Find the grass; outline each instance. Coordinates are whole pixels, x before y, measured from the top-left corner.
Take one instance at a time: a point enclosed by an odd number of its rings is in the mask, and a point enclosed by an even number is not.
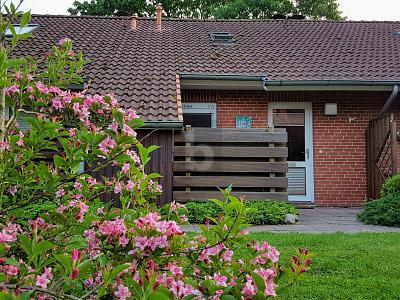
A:
[[[312,268],[306,278],[289,289],[287,294],[280,299],[382,299],[400,299],[400,234],[393,233],[331,234],[314,235],[310,234],[293,234],[253,233],[250,238],[258,240],[264,240],[277,247],[281,254],[281,261],[284,267],[288,270],[288,263],[296,248],[304,247],[310,249],[314,255]]]

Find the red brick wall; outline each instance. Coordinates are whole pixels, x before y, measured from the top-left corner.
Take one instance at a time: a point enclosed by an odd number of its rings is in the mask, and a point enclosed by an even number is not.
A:
[[[283,92],[226,91],[182,91],[182,101],[191,102],[217,102],[217,121],[218,127],[231,128],[235,126],[235,115],[242,115],[251,116],[253,120],[253,127],[267,127],[268,111],[268,102],[296,102],[301,101],[313,103],[314,182],[316,205],[321,206],[360,206],[364,203],[366,196],[365,131],[369,120],[376,116],[391,92]],[[334,102],[338,104],[338,116],[324,116],[324,106],[325,102]],[[399,120],[400,105],[397,100],[390,109],[396,113],[396,119]],[[350,123],[349,118],[357,118]]]

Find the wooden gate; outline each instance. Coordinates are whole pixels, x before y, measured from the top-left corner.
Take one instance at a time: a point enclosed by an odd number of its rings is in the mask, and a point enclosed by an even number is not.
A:
[[[288,169],[286,160],[288,154],[287,145],[287,134],[284,129],[234,129],[200,128],[188,128],[184,131],[175,133],[174,141],[173,182],[173,194],[174,200],[184,202],[190,200],[205,200],[222,197],[217,188],[224,188],[232,184],[235,196],[243,196],[247,199],[258,200],[274,199],[281,200],[287,200],[287,181],[286,174]]]
[[[367,178],[367,195],[369,199],[378,199],[380,190],[385,179],[397,173],[397,151],[396,128],[396,123],[393,119],[393,114],[385,116],[370,121],[366,133],[366,142]]]

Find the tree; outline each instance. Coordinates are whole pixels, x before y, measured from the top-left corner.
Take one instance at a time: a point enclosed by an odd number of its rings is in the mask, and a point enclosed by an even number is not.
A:
[[[277,249],[266,242],[251,241],[245,234],[247,209],[243,201],[230,195],[230,188],[221,191],[224,201],[212,200],[222,211],[221,216],[212,219],[214,226],[201,226],[201,232],[191,235],[185,234],[178,224],[186,223],[185,206],[175,203],[169,204],[166,215],[160,216],[154,200],[162,191],[156,180],[161,175],[144,173],[156,146],[144,147],[136,137],[136,129],[144,124],[133,110],[124,110],[112,95],[87,94],[68,90],[67,85],[82,82],[81,73],[85,62],[82,53],[75,51],[71,40],[64,37],[48,52],[40,67],[34,58],[12,58],[13,48],[20,39],[28,38],[30,33],[18,34],[14,20],[20,20],[19,28],[25,28],[30,22],[30,13],[20,14],[12,6],[0,15],[0,228],[0,299],[22,300],[27,299],[116,299],[123,300],[144,299],[267,299],[281,293],[285,287],[290,287],[311,265],[308,250],[300,249],[292,258],[289,272],[282,273]],[[54,205],[44,213],[27,219],[27,214],[32,203],[42,204],[44,200]],[[118,169],[114,178],[92,178],[91,173],[111,164]],[[29,113],[31,117],[27,118],[30,128],[26,130],[19,128],[16,120],[21,112]],[[119,205],[101,202],[100,195],[113,191]],[[83,171],[79,166],[84,163]]]
[[[72,7],[67,10],[73,15],[125,15],[150,16],[154,15],[156,5],[161,3],[166,17],[191,18],[195,18],[248,19],[266,19],[271,17],[276,14],[280,14],[288,16],[300,14],[310,19],[325,19],[338,20],[342,19],[338,6],[337,0],[222,0],[218,1],[214,0],[202,0],[198,1],[190,0],[164,0],[156,1],[152,0],[148,1],[144,0],[75,0]]]

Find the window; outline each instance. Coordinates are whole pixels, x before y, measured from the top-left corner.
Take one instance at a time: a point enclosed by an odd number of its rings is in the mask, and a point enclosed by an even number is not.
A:
[[[20,27],[20,25],[18,24],[13,24],[15,30],[17,34],[23,34],[31,32],[35,30],[39,25],[35,24],[29,24],[28,26],[24,27]],[[5,33],[5,37],[12,37],[12,33],[8,28]]]
[[[214,32],[216,33],[211,33],[209,34],[210,38],[213,43],[230,44],[234,43],[235,42],[234,35],[230,33],[226,32]]]
[[[304,110],[300,109],[273,109],[273,117],[274,127],[279,128],[285,128],[287,132],[288,136],[288,161],[305,161],[305,115]]]
[[[203,113],[185,113],[183,116],[183,124],[184,126],[189,125],[193,127],[206,127],[210,128],[212,127],[211,118],[211,114]]]
[[[21,111],[20,110],[18,117],[16,121],[17,121],[18,128],[22,131],[26,131],[30,129],[30,125],[27,121],[26,118],[29,117],[35,117],[35,115],[33,114],[29,114],[25,112]]]
[[[183,103],[183,122],[184,126],[189,125],[193,127],[203,127],[216,128],[216,103]]]

